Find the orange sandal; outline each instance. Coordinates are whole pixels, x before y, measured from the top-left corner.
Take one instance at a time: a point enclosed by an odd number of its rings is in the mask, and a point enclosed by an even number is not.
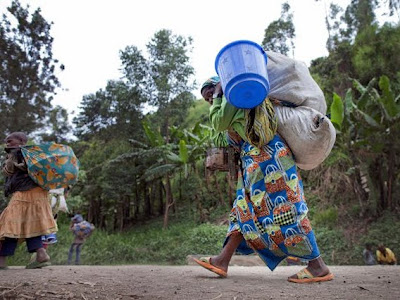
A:
[[[212,265],[210,261],[211,261],[211,257],[202,257],[198,260],[199,259],[194,259],[194,260],[196,263],[210,271],[211,271],[217,274],[221,277],[226,278],[227,276],[227,272],[219,268]]]
[[[289,282],[300,283],[306,283],[321,282],[333,280],[334,276],[332,273],[327,273],[329,274],[319,277],[317,277],[311,274],[311,272],[306,268],[304,268],[297,273],[297,278],[293,278],[289,277],[288,280]]]

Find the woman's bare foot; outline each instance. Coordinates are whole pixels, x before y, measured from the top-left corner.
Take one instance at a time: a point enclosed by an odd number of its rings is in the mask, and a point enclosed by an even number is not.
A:
[[[231,234],[226,244],[219,255],[210,258],[210,264],[223,270],[227,272],[230,260],[231,260],[232,256],[243,239],[243,238],[242,234],[236,233],[238,234]]]
[[[50,256],[49,256],[44,248],[39,248],[38,250],[37,248],[36,255],[36,261],[40,263],[50,261]]]
[[[223,270],[226,272],[228,271],[229,259],[227,262],[226,259],[220,257],[220,254],[219,256],[213,257],[210,258],[210,264]]]

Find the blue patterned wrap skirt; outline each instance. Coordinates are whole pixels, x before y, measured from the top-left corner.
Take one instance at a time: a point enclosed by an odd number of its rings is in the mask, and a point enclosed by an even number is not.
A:
[[[230,222],[227,237],[224,246],[231,235],[241,233],[244,238],[237,251],[243,254],[257,253],[270,269],[274,270],[279,263],[288,256],[297,257],[306,260],[316,259],[320,254],[310,222],[307,216],[308,208],[305,201],[302,182],[295,163],[293,155],[284,141],[277,135],[263,148],[259,149],[242,140],[239,135],[229,132],[228,137],[229,144],[233,146],[240,152],[241,164],[238,179],[236,196],[230,216]]]

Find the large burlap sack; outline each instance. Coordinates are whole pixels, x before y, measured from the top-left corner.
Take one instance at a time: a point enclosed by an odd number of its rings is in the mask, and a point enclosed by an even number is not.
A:
[[[336,130],[328,117],[312,108],[301,106],[295,108],[282,106],[274,106],[278,121],[278,132],[288,145],[294,155],[298,168],[305,170],[310,170],[316,167],[322,163],[330,153],[336,140]]]
[[[270,86],[269,98],[272,98],[289,102],[294,104],[297,106],[304,106],[312,108],[325,115],[327,110],[327,107],[323,92],[314,80],[309,72],[309,70],[305,63],[297,60],[295,60],[276,52],[266,51],[268,58],[267,68]]]

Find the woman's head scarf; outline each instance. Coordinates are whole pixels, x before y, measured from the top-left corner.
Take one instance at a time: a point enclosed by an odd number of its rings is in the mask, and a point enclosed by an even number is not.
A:
[[[217,85],[220,81],[220,78],[218,76],[215,76],[211,77],[204,82],[201,87],[201,93],[203,89],[208,86],[213,86]]]

